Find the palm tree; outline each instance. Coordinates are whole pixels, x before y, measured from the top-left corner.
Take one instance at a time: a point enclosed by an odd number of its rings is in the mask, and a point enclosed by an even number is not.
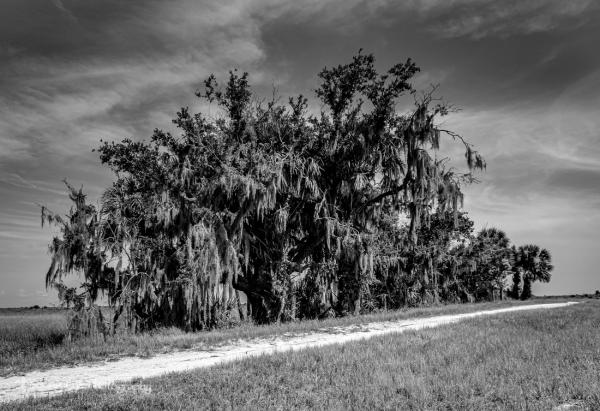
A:
[[[549,282],[551,277],[550,273],[554,268],[551,262],[551,256],[548,250],[544,249],[532,244],[521,246],[517,249],[515,260],[515,268],[523,273],[523,289],[520,298],[524,300],[531,297],[531,284],[536,281]]]

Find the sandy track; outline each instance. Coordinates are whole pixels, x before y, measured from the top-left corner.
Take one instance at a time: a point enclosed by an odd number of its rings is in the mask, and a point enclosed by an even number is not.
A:
[[[578,303],[572,302],[564,303],[538,304],[452,315],[394,321],[380,322],[342,327],[328,328],[318,332],[302,334],[287,335],[282,337],[269,339],[256,339],[249,341],[240,341],[211,350],[201,351],[188,350],[156,355],[150,358],[127,358],[115,361],[29,372],[23,375],[0,378],[0,403],[23,399],[29,397],[47,397],[81,389],[105,387],[118,382],[125,382],[133,379],[158,376],[168,373],[185,371],[212,366],[253,356],[324,346],[371,338],[375,336],[434,327],[476,317],[518,311],[558,308]]]

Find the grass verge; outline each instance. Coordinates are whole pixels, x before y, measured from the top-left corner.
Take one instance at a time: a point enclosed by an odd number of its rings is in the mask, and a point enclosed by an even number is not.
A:
[[[307,409],[470,409],[475,410],[508,409],[549,410],[556,406],[576,403],[581,409],[600,409],[600,300],[586,303],[560,309],[510,313],[474,319],[439,328],[379,337],[367,341],[250,359],[218,367],[122,384],[106,389],[81,391],[45,400],[32,400],[4,405],[8,409]]]
[[[217,346],[234,340],[258,338],[310,332],[325,328],[380,321],[397,320],[447,314],[463,313],[526,304],[545,302],[545,299],[535,299],[526,302],[514,301],[506,301],[491,303],[444,305],[433,307],[380,312],[366,315],[259,326],[248,323],[229,329],[187,333],[175,328],[162,329],[137,335],[119,335],[108,337],[105,341],[91,340],[79,340],[66,343],[66,321],[64,312],[53,310],[48,311],[34,310],[0,310],[0,377],[22,373],[30,370],[85,363],[128,356],[146,356],[175,350],[200,349]],[[546,302],[558,302],[556,298]]]

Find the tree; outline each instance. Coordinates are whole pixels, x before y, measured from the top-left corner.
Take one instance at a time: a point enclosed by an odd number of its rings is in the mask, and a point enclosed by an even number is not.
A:
[[[415,305],[444,301],[461,301],[462,285],[458,277],[458,272],[462,257],[457,251],[466,241],[470,241],[474,224],[464,212],[439,211],[428,215],[426,222],[419,227],[417,234],[417,244],[411,244],[408,237],[409,225],[398,226],[397,217],[385,220],[386,225],[382,226],[377,236],[377,277],[385,286],[385,290],[377,291],[379,295],[385,295],[393,308],[409,305]]]
[[[50,266],[46,274],[46,287],[52,286],[58,290],[60,303],[69,308],[72,304],[76,312],[69,319],[69,338],[82,335],[97,337],[105,334],[105,330],[102,312],[94,303],[98,297],[99,293],[108,288],[110,283],[106,281],[107,276],[113,269],[104,266],[105,256],[102,249],[98,242],[98,214],[94,206],[87,203],[82,189],[76,190],[65,180],[70,200],[74,203],[67,215],[62,216],[49,210],[45,207],[41,206],[41,225],[47,224],[56,226],[60,232],[60,236],[54,238],[49,247],[49,251],[52,257]],[[62,281],[64,277],[74,272],[83,274],[82,292],[78,292],[77,288],[65,286]]]
[[[179,138],[157,129],[149,142],[104,142],[98,150],[102,162],[115,172],[115,182],[104,192],[101,209],[91,213],[89,242],[79,243],[78,254],[91,246],[98,261],[96,274],[115,308],[116,316],[130,328],[143,329],[165,324],[190,329],[218,326],[219,319],[239,303],[238,291],[247,295],[247,312],[257,322],[279,321],[292,318],[324,315],[328,312],[359,312],[372,298],[371,291],[378,281],[376,273],[395,273],[435,289],[438,275],[418,238],[438,215],[456,215],[462,201],[461,185],[472,182],[472,170],[485,168],[484,160],[461,136],[438,126],[438,119],[450,113],[451,108],[433,96],[434,89],[418,96],[409,81],[419,69],[410,59],[379,75],[372,55],[359,54],[350,62],[320,72],[321,86],[315,91],[324,108],[319,115],[309,114],[307,99],[300,95],[282,106],[276,99],[266,102],[253,98],[246,73],[231,72],[224,88],[210,75],[198,96],[221,108],[217,120],[182,109],[173,121],[181,132]],[[446,168],[438,153],[442,137],[455,141],[465,149],[467,172]],[[403,96],[414,100],[413,111],[397,114],[396,105]],[[404,214],[409,224],[399,230],[392,221]],[[390,249],[377,240],[386,236],[398,237]]]
[[[510,242],[505,232],[496,228],[487,228],[481,230],[475,238],[470,247],[470,262],[473,268],[468,277],[468,290],[478,299],[488,298],[494,300],[498,293],[501,299],[504,288],[504,282],[511,269],[511,254],[509,244]]]
[[[515,268],[523,275],[523,289],[520,298],[523,300],[531,298],[531,284],[536,281],[549,282],[551,277],[550,273],[553,269],[551,262],[551,256],[548,250],[544,249],[532,244],[520,246],[517,251],[515,257]]]
[[[50,266],[46,274],[45,281],[47,287],[62,281],[64,277],[74,272],[83,274],[84,281],[82,285],[87,291],[91,299],[95,300],[98,296],[99,291],[106,287],[107,283],[103,281],[104,277],[102,273],[104,256],[96,241],[97,235],[96,229],[98,215],[94,206],[87,203],[82,189],[76,190],[65,180],[68,191],[69,197],[73,204],[67,215],[63,216],[53,212],[44,206],[41,207],[41,225],[47,224],[56,226],[60,232],[60,236],[54,238],[49,247],[49,251],[52,257]]]

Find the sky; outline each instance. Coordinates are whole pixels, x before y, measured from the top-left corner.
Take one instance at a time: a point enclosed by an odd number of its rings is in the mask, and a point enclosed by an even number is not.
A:
[[[600,289],[600,278],[596,262],[600,244],[600,56],[597,50],[600,33],[600,3],[589,0],[409,0],[401,2],[389,0],[226,0],[218,2],[191,0],[98,0],[91,2],[64,0],[1,0],[0,5],[0,307],[57,304],[56,291],[45,289],[44,276],[50,260],[46,249],[54,231],[41,227],[39,203],[59,212],[69,207],[62,179],[84,189],[95,202],[112,178],[92,150],[102,140],[148,139],[155,127],[171,131],[171,120],[181,106],[197,111],[203,108],[194,93],[211,72],[223,79],[231,68],[249,72],[254,91],[268,97],[274,88],[283,97],[302,93],[313,99],[320,69],[349,61],[361,49],[375,56],[378,69],[384,70],[411,57],[421,69],[413,84],[421,90],[439,84],[438,95],[461,110],[444,119],[445,126],[469,140],[487,158],[487,171],[479,176],[480,183],[467,187],[464,208],[479,227],[500,227],[516,245],[534,243],[551,250],[555,267],[551,283],[534,285],[534,295],[586,293]]]

